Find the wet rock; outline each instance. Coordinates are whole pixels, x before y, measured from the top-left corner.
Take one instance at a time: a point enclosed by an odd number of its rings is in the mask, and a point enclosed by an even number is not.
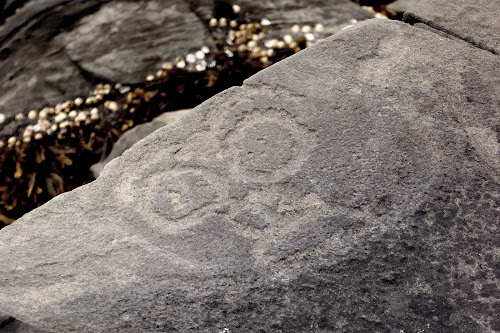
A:
[[[98,178],[104,167],[107,164],[112,160],[120,156],[128,149],[140,140],[144,138],[158,129],[166,125],[173,123],[186,115],[192,109],[185,109],[187,110],[182,110],[164,113],[155,118],[150,122],[136,126],[132,129],[124,133],[113,146],[113,147],[109,155],[105,157],[102,161],[93,165],[90,169],[95,178]]]
[[[496,327],[499,268],[500,169],[498,161],[499,101],[500,59],[492,53],[401,22],[371,20],[352,27],[253,76],[241,87],[229,89],[202,104],[180,121],[156,131],[110,163],[95,182],[59,196],[0,231],[0,307],[30,325],[53,332],[188,332],[218,332],[225,328],[235,332],[321,332],[412,332],[417,330],[437,332],[485,332]]]
[[[0,3],[0,12],[7,10],[12,7],[16,6],[20,6],[23,2],[23,0],[1,0]]]
[[[204,45],[213,48],[213,43],[203,24],[191,11],[186,3],[180,0],[166,2],[158,1],[147,1],[139,2],[102,0],[84,1],[72,1],[70,6],[63,0],[31,0],[23,6],[0,27],[0,87],[2,91],[0,98],[0,113],[11,115],[47,106],[53,106],[66,100],[88,95],[95,84],[104,81],[126,83],[140,82],[157,69],[163,61],[197,50]]]
[[[404,21],[411,23],[422,23],[464,40],[476,46],[497,54],[500,54],[500,29],[499,10],[498,2],[487,0],[470,1],[466,0],[449,1],[443,0],[422,0],[417,4],[411,8],[404,14]]]

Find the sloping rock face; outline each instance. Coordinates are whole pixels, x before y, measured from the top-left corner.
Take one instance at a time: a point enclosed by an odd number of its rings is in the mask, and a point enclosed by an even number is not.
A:
[[[500,244],[499,114],[500,60],[495,54],[423,29],[400,22],[370,20],[344,31],[250,78],[242,87],[229,89],[199,106],[179,122],[156,131],[106,166],[98,181],[59,196],[0,231],[0,309],[31,326],[52,332],[216,332],[228,327],[233,332],[416,332],[483,332],[500,330],[499,312]]]
[[[422,0],[412,7],[405,13],[404,20],[411,23],[420,22],[459,38],[498,55],[500,52],[500,21],[498,18],[499,11],[498,7],[499,3],[494,1],[486,0],[480,0],[472,2],[467,0],[447,1]]]

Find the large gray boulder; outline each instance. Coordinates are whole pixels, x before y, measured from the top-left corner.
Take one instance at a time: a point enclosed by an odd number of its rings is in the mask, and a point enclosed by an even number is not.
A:
[[[422,23],[464,40],[476,46],[494,53],[498,55],[500,52],[500,36],[499,1],[479,0],[474,1],[466,0],[456,0],[452,1],[442,0],[421,0],[415,6],[411,6],[409,10],[405,12],[404,21],[411,23]]]
[[[59,196],[0,231],[0,309],[34,327],[52,332],[217,332],[227,327],[232,332],[487,332],[500,330],[499,312],[500,194],[499,132],[500,128],[500,58],[492,53],[401,22],[370,20],[344,31],[257,74],[240,87],[227,90],[204,103],[180,121],[156,131],[109,164],[95,182]]]

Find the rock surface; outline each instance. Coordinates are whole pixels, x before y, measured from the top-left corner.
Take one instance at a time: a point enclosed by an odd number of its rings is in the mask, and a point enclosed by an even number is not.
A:
[[[498,1],[484,0],[471,1],[467,0],[458,0],[454,1],[440,0],[422,0],[415,6],[410,8],[404,15],[404,21],[412,23],[420,22],[447,33],[460,38],[476,46],[494,53],[498,55],[500,52],[500,33],[499,5]]]
[[[15,12],[16,8],[21,5],[24,0],[0,0],[0,23],[2,23],[5,19],[7,17],[11,15],[11,13]]]
[[[0,328],[6,325],[4,324],[9,321],[11,318],[11,316],[4,314],[0,312]]]
[[[177,121],[189,113],[191,109],[187,109],[170,112],[166,112],[153,119],[151,122],[139,125],[128,131],[123,134],[114,145],[109,155],[105,157],[102,161],[93,165],[90,169],[96,179],[98,178],[104,167],[107,164],[112,160],[120,156],[128,149],[139,141],[163,126],[173,123]]]
[[[251,77],[242,87],[229,89],[199,106],[185,118],[146,137],[111,164],[95,182],[59,196],[0,231],[0,308],[27,324],[52,332],[188,332],[216,332],[228,327],[232,332],[415,332],[482,332],[500,330],[499,312],[500,174],[499,152],[500,86],[500,58],[492,53],[401,22],[370,20],[344,31]]]
[[[144,81],[145,77],[159,68],[163,62],[199,49],[204,45],[214,48],[213,42],[204,25],[193,13],[185,2],[180,0],[165,2],[155,0],[138,2],[101,0],[85,1],[72,1],[71,5],[67,5],[67,1],[57,0],[37,0],[30,1],[0,27],[0,86],[2,90],[0,97],[0,113],[10,115],[49,105],[54,105],[79,96],[87,96],[95,83],[103,81],[126,83],[134,83]]]

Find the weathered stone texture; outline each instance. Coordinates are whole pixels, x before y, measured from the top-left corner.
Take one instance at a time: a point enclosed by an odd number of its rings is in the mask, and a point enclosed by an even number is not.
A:
[[[248,79],[242,87],[229,89],[199,106],[181,121],[154,132],[107,166],[96,182],[59,196],[0,231],[0,308],[29,325],[52,332],[214,332],[227,328],[234,332],[418,332],[482,332],[500,330],[499,307],[500,181],[499,177],[500,61],[497,55],[400,22],[370,20],[340,33]]]

